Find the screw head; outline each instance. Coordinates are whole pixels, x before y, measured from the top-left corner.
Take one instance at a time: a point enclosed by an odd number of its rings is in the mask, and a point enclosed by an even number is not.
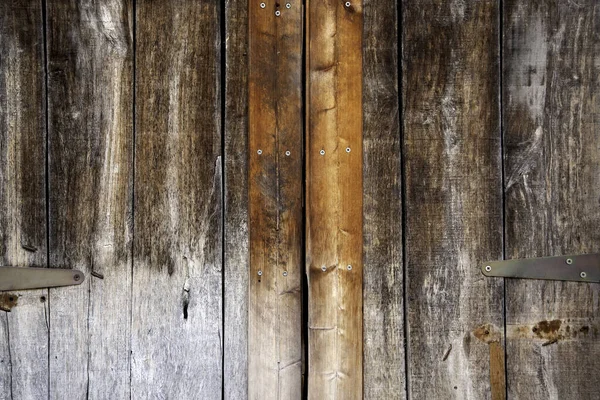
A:
[[[288,275],[288,272],[286,271],[285,271],[281,274],[285,277],[289,276]]]
[[[485,271],[487,272],[491,272],[492,268],[492,267],[488,265],[488,266],[485,267]]]
[[[353,267],[351,266],[353,265],[348,265],[347,267],[348,271],[351,271]]]
[[[571,258],[567,258],[566,260],[566,264],[571,265],[573,264],[573,260]]]
[[[264,9],[266,6],[267,5],[263,2],[264,3],[260,3],[260,7]]]
[[[261,149],[259,149],[258,151],[257,149],[257,154],[259,155],[263,155],[261,154],[263,153]]]
[[[263,274],[262,270],[259,270],[258,272],[258,276],[262,276]]]
[[[323,149],[321,149],[319,153],[321,154],[319,155],[323,155],[321,156],[325,155],[325,150]]]
[[[280,16],[281,14],[281,13],[278,9],[275,13],[276,16]]]
[[[287,156],[290,156],[291,154],[291,153],[289,150],[285,152],[286,157]]]
[[[326,266],[322,266],[321,269],[324,273],[327,269]]]
[[[580,274],[581,278],[585,278],[587,277],[587,273],[585,272],[581,272]]]
[[[287,9],[290,9],[291,8],[291,4],[289,3],[287,3],[286,6]]]
[[[75,281],[79,281],[81,278],[82,277],[78,274],[75,274],[73,277],[73,278]]]

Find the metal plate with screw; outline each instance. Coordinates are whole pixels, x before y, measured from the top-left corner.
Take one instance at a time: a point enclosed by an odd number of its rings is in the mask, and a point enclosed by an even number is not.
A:
[[[586,254],[584,255],[574,255],[551,257],[497,261],[488,262],[483,264],[481,268],[484,275],[490,277],[499,277],[529,279],[554,280],[584,282],[600,282],[600,254]]]
[[[84,281],[85,276],[81,271],[72,269],[49,268],[5,267],[0,267],[0,291],[33,289],[65,286],[78,285]]]

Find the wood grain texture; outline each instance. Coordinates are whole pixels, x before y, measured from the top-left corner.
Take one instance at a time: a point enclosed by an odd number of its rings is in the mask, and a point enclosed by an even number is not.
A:
[[[504,96],[504,124],[506,171],[506,222],[507,258],[518,258],[600,252],[600,212],[598,205],[600,194],[600,117],[600,36],[600,5],[595,1],[546,1],[532,2],[512,0],[504,2]],[[507,351],[509,397],[539,399],[596,399],[600,397],[600,342],[598,333],[600,325],[599,284],[507,280],[507,320],[508,328]]]
[[[348,7],[341,1],[307,1],[307,108],[306,219],[307,223],[306,262],[308,282],[308,399],[358,399],[363,397],[363,296],[362,292],[363,258],[362,176],[363,172],[362,131],[362,56],[363,10],[361,1],[354,1]]]
[[[502,231],[501,138],[499,129],[498,6],[496,1],[449,2],[433,0],[403,1],[403,90],[404,158],[406,205],[406,240],[407,296],[409,397],[415,399],[490,399],[490,336],[502,335],[503,317],[502,303],[503,285],[501,279],[485,279],[479,271],[480,262],[502,258]]]
[[[225,232],[224,241],[224,358],[223,373],[226,378],[224,382],[224,398],[228,400],[245,399],[248,395],[248,323],[249,267],[248,196],[248,59],[248,0],[225,0],[225,44],[225,96],[224,159],[225,163],[224,176],[225,180],[224,193],[224,226]]]
[[[364,185],[363,190],[364,212],[364,260],[365,268],[363,273],[364,323],[364,399],[406,399],[405,377],[402,238],[401,153],[398,80],[398,11],[396,2],[388,0],[383,1],[365,0],[364,5],[363,61],[364,163],[363,169]]]
[[[168,2],[142,1],[136,2],[136,65],[135,223],[132,322],[132,397],[137,398],[191,398],[214,399],[222,397],[222,200],[220,84],[220,11],[218,3],[206,0],[190,2],[173,0]]]
[[[92,1],[70,2],[56,0],[47,3],[48,92],[49,224],[50,266],[81,269],[88,276],[81,286],[50,289],[50,399],[91,397],[120,399],[129,397],[132,209],[133,82],[132,7],[130,1]],[[91,271],[102,274],[104,279],[92,278]]]
[[[5,1],[0,4],[0,265],[29,266],[43,267],[47,265],[45,178],[45,97],[42,10],[40,1]],[[0,398],[48,398],[48,347],[47,302],[39,300],[48,295],[46,290],[2,293],[0,317]]]
[[[260,5],[261,1],[253,0],[249,2],[249,205],[250,225],[250,287],[248,343],[249,348],[248,375],[249,386],[248,395],[249,399],[300,399],[302,394],[302,240],[302,187],[303,165],[302,63],[303,31],[302,5],[300,1],[289,1],[290,8],[273,1],[266,1],[264,9]]]

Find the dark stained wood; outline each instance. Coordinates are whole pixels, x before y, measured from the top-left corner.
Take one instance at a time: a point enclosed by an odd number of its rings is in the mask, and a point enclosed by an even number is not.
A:
[[[308,280],[308,399],[358,399],[363,397],[363,295],[362,291],[363,261],[362,185],[363,165],[362,138],[362,51],[363,17],[362,1],[353,1],[348,5],[340,1],[307,1],[307,108],[306,219],[307,223],[306,264]]]
[[[47,265],[45,180],[45,96],[42,16],[41,1],[5,1],[0,3],[0,265],[29,266],[43,267]],[[43,296],[47,296],[47,290],[3,292],[0,316],[0,397],[13,398],[48,398],[48,354],[47,303],[39,300]]]
[[[483,261],[502,258],[502,233],[501,138],[499,129],[498,22],[498,3],[492,0],[455,2],[433,0],[407,1],[403,3],[403,54],[402,59],[403,75],[404,158],[406,201],[406,244],[407,294],[409,398],[418,399],[482,399],[490,397],[490,353],[488,335],[503,335],[502,280],[484,278],[478,268]],[[481,325],[488,326],[483,335],[475,335]]]
[[[249,177],[250,254],[250,278],[248,346],[249,350],[248,371],[248,398],[253,399],[302,398],[302,296],[301,292],[302,272],[302,186],[303,166],[302,61],[303,31],[302,4],[299,0],[289,1],[290,7],[273,1],[265,1],[265,8],[260,7],[262,1],[252,0],[249,4]]]
[[[363,107],[364,185],[363,190],[364,212],[364,259],[365,267],[363,275],[364,351],[364,399],[406,399],[405,380],[402,240],[401,164],[398,77],[398,11],[396,1],[366,0],[364,4],[363,63]]]
[[[220,57],[219,6],[215,1],[174,1],[140,1],[136,2],[136,66],[135,223],[132,322],[132,397],[137,398],[215,398],[222,394],[222,200],[220,84]]]
[[[226,378],[224,382],[224,399],[229,400],[245,399],[248,395],[248,328],[249,262],[248,211],[248,139],[247,135],[248,123],[248,56],[248,0],[225,0],[225,22],[226,64],[221,68],[225,68],[225,97],[224,156],[225,164],[224,211],[224,227],[225,231],[224,256],[224,356],[223,374]]]
[[[592,0],[576,1],[544,1],[534,2],[511,0],[504,3],[504,88],[504,125],[506,169],[506,220],[507,258],[537,257],[600,251],[600,210],[597,205],[600,198],[600,82],[600,4]],[[507,356],[509,397],[540,399],[553,398],[600,399],[600,342],[598,334],[600,326],[599,284],[507,280]]]
[[[133,80],[132,5],[129,1],[81,2],[57,1],[47,3],[49,179],[49,220],[50,266],[81,269],[88,276],[83,285],[50,290],[49,305],[50,353],[50,398],[127,398],[129,394],[130,331],[132,204]],[[92,271],[103,274],[103,280],[90,276]]]

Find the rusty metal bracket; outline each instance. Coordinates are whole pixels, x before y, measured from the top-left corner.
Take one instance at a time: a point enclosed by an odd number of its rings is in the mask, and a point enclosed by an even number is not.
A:
[[[81,271],[72,269],[48,268],[7,267],[0,267],[0,291],[33,289],[65,286],[78,285],[84,281],[85,277]]]
[[[600,254],[585,254],[583,255],[575,255],[539,258],[507,260],[503,261],[491,261],[483,264],[481,268],[483,274],[488,277],[500,277],[526,279],[557,280],[562,281],[591,282],[600,282]]]

